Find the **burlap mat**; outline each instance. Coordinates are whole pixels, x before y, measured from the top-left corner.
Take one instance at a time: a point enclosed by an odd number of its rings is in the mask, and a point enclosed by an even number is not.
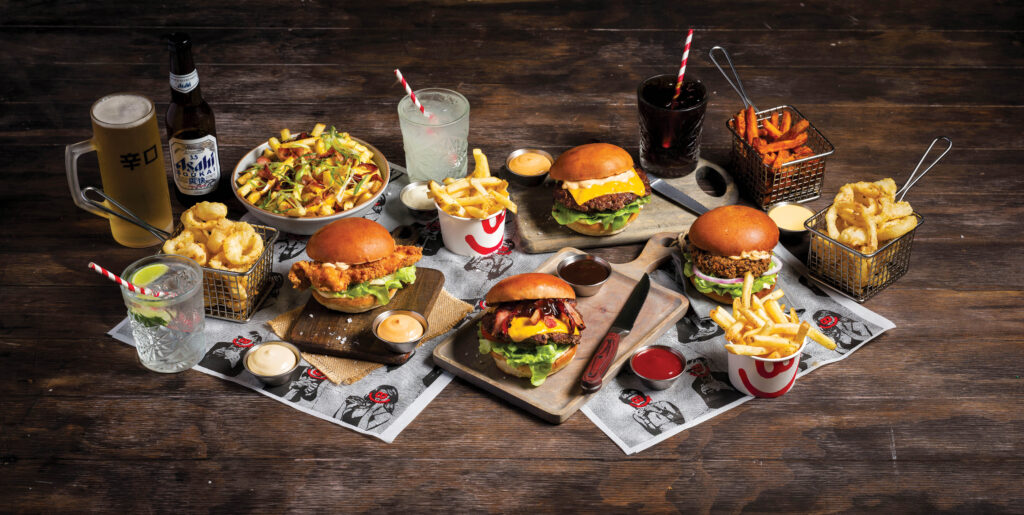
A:
[[[353,384],[384,364],[309,353],[303,352],[302,357],[324,374],[333,383]],[[420,346],[432,339],[447,332],[474,309],[471,305],[454,297],[446,290],[442,289],[428,318],[430,330],[425,338],[421,341]],[[280,339],[285,339],[291,326],[301,313],[303,305],[266,322]]]

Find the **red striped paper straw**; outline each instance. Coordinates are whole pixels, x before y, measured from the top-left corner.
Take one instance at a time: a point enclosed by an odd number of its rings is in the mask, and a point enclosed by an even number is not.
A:
[[[112,281],[120,285],[124,286],[131,291],[137,293],[144,295],[161,298],[171,296],[171,292],[157,291],[153,290],[133,284],[123,279],[119,276],[92,262],[90,262],[88,266],[99,274],[103,275]]]
[[[693,35],[693,29],[689,29],[687,37],[685,41],[683,54],[674,94],[672,98],[672,107],[674,107],[681,92],[681,88],[684,81],[684,76]]]
[[[409,84],[408,83],[401,73],[399,69],[395,69],[394,72],[397,77],[400,81],[405,90],[415,105],[420,111],[423,115],[429,118],[431,116],[420,103]]]

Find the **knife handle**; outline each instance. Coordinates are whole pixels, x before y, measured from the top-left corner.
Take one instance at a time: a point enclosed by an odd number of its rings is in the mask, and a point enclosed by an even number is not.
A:
[[[616,332],[608,332],[599,345],[595,353],[591,358],[585,370],[581,379],[581,387],[585,393],[592,393],[598,391],[602,386],[603,375],[608,371],[616,355],[621,338],[620,334]]]

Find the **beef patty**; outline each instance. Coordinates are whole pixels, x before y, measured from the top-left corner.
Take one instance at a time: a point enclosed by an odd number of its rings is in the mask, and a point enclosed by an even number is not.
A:
[[[713,254],[696,247],[691,242],[688,246],[688,250],[697,268],[703,273],[722,279],[743,278],[746,272],[750,271],[755,278],[764,274],[771,266],[771,258],[758,260],[748,259],[732,259],[728,257]]]

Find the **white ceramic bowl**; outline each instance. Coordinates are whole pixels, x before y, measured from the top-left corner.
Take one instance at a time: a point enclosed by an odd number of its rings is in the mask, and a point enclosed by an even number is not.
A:
[[[347,211],[327,216],[302,218],[285,216],[262,209],[251,204],[239,195],[238,190],[237,178],[262,155],[263,151],[269,147],[269,143],[264,143],[244,155],[234,169],[231,179],[232,190],[237,200],[252,214],[264,224],[274,227],[285,232],[302,235],[310,235],[320,228],[335,220],[358,215],[375,204],[386,189],[390,181],[390,168],[387,160],[379,150],[365,141],[352,137],[353,140],[367,147],[373,154],[372,161],[379,169],[384,180],[384,186],[368,201]]]

